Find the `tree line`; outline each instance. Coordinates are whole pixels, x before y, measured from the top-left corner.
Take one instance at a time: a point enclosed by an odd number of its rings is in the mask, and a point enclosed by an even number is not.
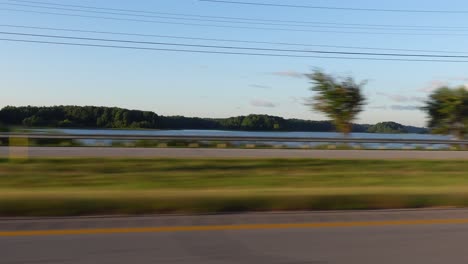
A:
[[[177,116],[162,116],[150,111],[131,110],[114,107],[80,106],[55,106],[47,107],[25,106],[20,107],[8,106],[0,110],[0,122],[7,126],[28,127],[65,128],[87,128],[118,129],[206,129],[260,131],[304,131],[327,132],[336,131],[335,125],[329,121],[315,121],[296,119],[286,119],[278,116],[262,115],[249,115],[218,119]],[[352,132],[395,133],[416,132],[405,130],[406,126],[391,122],[386,122],[375,125],[352,124]],[[420,129],[417,133],[422,133],[424,129]]]
[[[313,111],[323,112],[331,121],[313,121],[294,119],[285,119],[277,116],[261,115],[240,116],[222,119],[204,118],[194,118],[179,116],[160,116],[153,112],[123,109],[119,108],[87,106],[71,106],[35,107],[34,106],[18,107],[8,106],[0,110],[0,123],[9,126],[44,127],[106,128],[140,128],[163,129],[217,129],[263,131],[310,131],[325,132],[338,131],[346,135],[353,132],[388,133],[425,133],[426,129],[402,125],[394,122],[384,122],[373,125],[360,125],[354,123],[366,103],[366,99],[361,90],[367,82],[357,82],[351,77],[335,77],[320,70],[316,70],[310,74],[304,75],[311,80],[312,85],[310,89],[314,94],[311,98],[311,106]],[[457,139],[463,139],[468,132],[468,92],[466,87],[440,87],[434,91],[421,109],[427,112],[429,116],[429,129],[434,133],[454,135]]]

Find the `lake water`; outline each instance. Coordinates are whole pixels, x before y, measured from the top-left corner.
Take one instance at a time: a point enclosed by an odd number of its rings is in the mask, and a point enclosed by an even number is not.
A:
[[[138,135],[171,136],[221,136],[244,137],[274,137],[297,138],[307,138],[311,137],[320,138],[341,138],[343,134],[331,132],[264,132],[242,131],[201,130],[123,130],[89,129],[36,129],[35,132],[61,133],[75,135],[79,134],[84,135],[96,134],[101,135]],[[386,134],[364,133],[351,133],[350,138],[377,139],[450,139],[449,136],[425,134]]]
[[[340,138],[343,134],[331,132],[264,132],[242,131],[199,130],[121,130],[99,129],[37,129],[33,132],[50,133],[60,133],[74,135],[89,135],[93,134],[104,135],[137,135],[160,136],[216,136],[239,137],[273,137],[296,138]],[[350,138],[371,139],[425,139],[429,140],[434,139],[450,139],[450,136],[423,134],[386,134],[364,133],[351,133]],[[302,143],[280,142],[264,142],[261,144],[274,145],[281,144],[288,147],[302,147],[305,145],[312,147],[319,145],[321,143],[310,143],[306,144]],[[81,143],[88,145],[108,145],[112,144],[112,140],[80,140]],[[425,145],[411,145],[393,144],[386,144],[384,147],[400,149],[406,147],[412,148],[421,147],[429,147]],[[382,147],[382,145],[376,144],[363,144],[363,147],[373,149]],[[439,145],[431,147],[435,148],[445,148],[449,146]],[[249,143],[256,143],[254,142],[246,142]]]

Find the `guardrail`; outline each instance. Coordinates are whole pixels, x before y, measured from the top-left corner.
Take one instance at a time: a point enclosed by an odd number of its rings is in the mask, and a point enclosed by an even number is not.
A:
[[[208,142],[257,142],[288,143],[339,143],[376,144],[413,144],[436,145],[455,145],[468,146],[468,140],[424,139],[391,139],[353,138],[349,137],[335,138],[301,137],[244,137],[222,136],[181,136],[175,135],[171,136],[151,135],[113,135],[91,134],[44,134],[14,133],[0,133],[0,139],[18,139],[22,138],[29,139],[67,139],[82,140],[86,139],[97,140],[127,140],[132,141],[141,140],[170,141],[174,140],[183,141]]]

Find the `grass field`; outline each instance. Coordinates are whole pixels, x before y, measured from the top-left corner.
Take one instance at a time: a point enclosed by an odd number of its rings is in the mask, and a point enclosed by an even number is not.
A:
[[[348,160],[272,159],[199,159],[195,160],[179,159],[126,159],[66,159],[10,160],[2,159],[0,163],[0,216],[45,216],[116,214],[174,213],[200,213],[246,211],[301,210],[416,208],[425,207],[468,206],[468,163],[463,161],[382,161]]]

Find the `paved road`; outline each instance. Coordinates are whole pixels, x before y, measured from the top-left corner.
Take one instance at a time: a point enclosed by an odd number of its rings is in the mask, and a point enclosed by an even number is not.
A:
[[[169,263],[210,264],[241,263],[293,264],[336,263],[356,264],[371,263],[410,263],[414,264],[447,263],[468,263],[465,244],[468,239],[468,210],[408,210],[404,211],[308,213],[290,213],[196,216],[150,216],[134,218],[120,217],[110,218],[48,219],[0,219],[0,264],[25,263],[103,263]]]
[[[163,157],[172,158],[309,158],[332,159],[415,159],[438,160],[449,159],[468,160],[468,151],[415,151],[403,150],[399,151],[387,150],[298,150],[276,149],[226,149],[172,148],[116,148],[94,147],[34,147],[26,148],[16,147],[12,148],[4,147],[0,147],[0,157],[7,157],[11,152],[14,156],[45,157],[118,157],[151,158]]]

